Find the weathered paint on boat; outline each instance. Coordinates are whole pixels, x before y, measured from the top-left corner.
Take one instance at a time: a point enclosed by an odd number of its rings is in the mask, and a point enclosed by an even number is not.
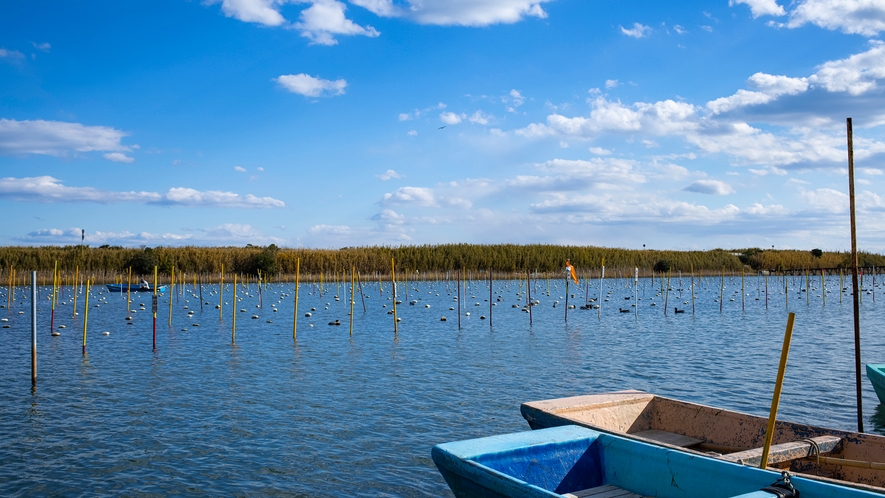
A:
[[[880,403],[885,403],[885,364],[866,364],[866,368],[867,376],[874,388]]]
[[[767,418],[676,400],[639,391],[623,391],[611,393],[597,394],[523,403],[520,411],[533,430],[573,424],[695,454],[715,453],[717,458],[750,465],[759,465],[767,422]],[[848,466],[848,461],[840,465],[818,461],[814,444],[803,440],[813,438],[823,456],[863,462],[885,462],[885,437],[824,428],[782,421],[776,423],[769,466],[809,476],[815,479],[841,483],[881,493],[885,492],[885,470]]]
[[[123,293],[127,292],[127,289],[132,292],[153,292],[153,288],[143,288],[138,285],[132,284],[133,285],[110,284],[106,284],[109,291],[119,293]],[[157,287],[157,292],[165,292],[167,285],[162,285]]]
[[[761,489],[771,485],[781,477],[779,472],[750,467],[619,436],[572,425],[441,444],[433,448],[431,457],[457,498],[486,497],[520,497],[533,498],[599,496],[681,498],[720,498],[730,497],[753,498],[773,497],[777,495]],[[792,483],[804,498],[846,498],[881,497],[876,493],[793,476]]]

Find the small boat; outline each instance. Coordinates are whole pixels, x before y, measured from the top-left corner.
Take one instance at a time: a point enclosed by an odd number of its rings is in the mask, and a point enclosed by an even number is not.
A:
[[[650,496],[665,498],[723,498],[727,497],[754,498],[794,497],[809,498],[842,498],[881,497],[878,493],[813,480],[778,472],[745,466],[572,425],[441,444],[432,449],[432,459],[457,498],[487,497],[561,497],[570,498],[599,497],[638,498]]]
[[[140,285],[134,284],[129,285],[123,284],[106,284],[109,291],[113,293],[126,293],[127,291],[134,292],[153,292],[153,288],[149,287],[141,287]],[[161,285],[157,287],[157,292],[165,292],[167,285]]]
[[[874,388],[880,403],[885,403],[885,364],[866,364],[866,370],[867,376]]]
[[[532,429],[539,429],[567,425],[577,425],[697,455],[712,455],[719,459],[754,466],[760,464],[768,418],[668,398],[634,390],[522,403],[520,410]],[[814,479],[856,487],[885,494],[885,451],[885,436],[844,431],[777,420],[768,465]]]

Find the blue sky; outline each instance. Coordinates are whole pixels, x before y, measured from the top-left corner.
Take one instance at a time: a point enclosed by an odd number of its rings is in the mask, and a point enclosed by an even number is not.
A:
[[[885,0],[734,0],[698,2],[547,0],[362,0],[58,1],[10,0],[0,5],[0,208],[4,214],[0,245],[79,244],[81,228],[89,245],[267,245],[331,248],[346,246],[452,243],[548,243],[686,249],[761,247],[843,250],[849,247],[845,117],[854,118],[859,244],[864,250],[885,251],[883,174],[885,154]]]

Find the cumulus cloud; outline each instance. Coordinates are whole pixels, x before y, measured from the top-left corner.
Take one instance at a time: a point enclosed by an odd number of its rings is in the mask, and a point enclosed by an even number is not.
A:
[[[384,206],[405,205],[410,205],[426,207],[455,207],[468,208],[472,206],[471,202],[461,197],[454,195],[447,195],[441,192],[435,192],[432,188],[406,186],[408,187],[402,187],[391,193],[385,193],[380,201],[380,205]]]
[[[391,179],[398,179],[403,177],[393,169],[388,169],[383,173],[375,176],[383,181],[387,181]]]
[[[785,26],[789,28],[796,28],[810,23],[829,30],[840,30],[845,33],[872,37],[885,30],[885,4],[879,1],[873,0],[801,0],[789,14],[789,20],[785,23],[771,23],[776,26]]]
[[[0,198],[36,202],[61,202],[65,203],[84,202],[92,202],[106,204],[121,203],[125,202],[173,206],[247,208],[278,208],[285,207],[285,202],[269,197],[257,197],[251,194],[243,196],[232,192],[212,191],[203,191],[182,187],[173,187],[164,193],[144,191],[115,192],[88,187],[73,187],[65,186],[62,181],[50,176],[17,178],[11,177],[0,178]]]
[[[290,92],[300,94],[309,97],[315,97],[335,95],[340,95],[344,94],[347,83],[345,79],[332,80],[328,80],[315,77],[302,73],[296,74],[282,75],[274,79],[278,84]]]
[[[596,155],[609,155],[613,152],[612,151],[599,147],[590,147],[589,150],[592,153]]]
[[[467,119],[472,123],[484,125],[488,124],[491,117],[479,110],[472,115]]]
[[[729,0],[729,5],[732,6],[738,4],[746,4],[751,9],[751,13],[754,18],[757,18],[764,15],[777,16],[782,16],[786,14],[785,10],[774,0]]]
[[[104,158],[111,161],[116,162],[128,164],[134,162],[134,158],[125,155],[125,154],[118,152],[113,152],[109,153],[102,154]]]
[[[37,120],[22,120],[0,119],[0,154],[38,154],[62,156],[75,152],[108,151],[129,151],[130,147],[121,144],[121,139],[128,134],[113,128],[101,126],[88,126],[78,123]]]
[[[506,24],[518,22],[527,17],[547,18],[547,14],[540,5],[551,0],[489,0],[469,2],[454,2],[450,0],[407,0],[408,6],[401,7],[394,4],[393,0],[350,0],[353,4],[361,6],[382,17],[402,17],[423,24],[469,26],[486,26],[494,24]]]
[[[885,44],[880,41],[873,41],[871,49],[865,52],[853,55],[845,59],[829,61],[821,65],[816,73],[809,77],[809,81],[826,89],[831,92],[845,92],[854,96],[863,94],[879,88],[878,81],[885,78]]]
[[[361,35],[375,38],[381,34],[371,26],[360,26],[345,17],[346,5],[336,0],[314,0],[311,6],[303,10],[300,15],[300,22],[293,24],[294,28],[300,30],[302,36],[310,39],[312,43],[322,45],[334,45],[338,43],[334,35]]]
[[[622,26],[620,26],[620,30],[622,34],[632,37],[637,38],[641,38],[646,36],[653,30],[648,26],[646,26],[639,23],[634,23],[632,28],[625,28]]]
[[[42,43],[32,42],[32,46],[33,45],[35,49],[48,53],[51,49],[51,44],[49,43]]]
[[[278,10],[285,0],[221,0],[221,8],[224,15],[241,21],[262,24],[268,26],[279,26],[287,22]],[[218,3],[217,0],[208,3]]]
[[[234,169],[236,171],[241,172],[245,172],[248,171],[244,168],[240,166],[235,166]]]
[[[215,227],[182,229],[183,233],[153,233],[145,231],[134,233],[127,230],[119,231],[109,231],[101,230],[85,232],[85,243],[90,245],[109,244],[133,247],[144,245],[162,245],[166,246],[185,245],[243,245],[249,243],[255,245],[284,244],[285,240],[278,238],[265,236],[258,230],[247,224],[226,223]],[[75,227],[67,229],[49,228],[36,230],[15,239],[21,242],[32,244],[64,244],[79,243],[81,239],[81,228]]]
[[[608,89],[616,88],[619,84],[619,80],[615,79],[609,79],[605,81],[605,87]]]
[[[461,115],[451,112],[444,112],[439,115],[441,121],[447,125],[452,125],[459,124],[465,116]]]
[[[751,76],[748,80],[748,86],[758,89],[754,91],[740,89],[733,95],[716,99],[707,103],[706,107],[714,113],[724,113],[737,108],[768,103],[783,95],[795,95],[806,91],[809,86],[808,79],[772,75],[759,72]]]
[[[715,195],[726,195],[734,193],[733,187],[723,182],[716,180],[698,180],[683,189],[685,191]]]
[[[418,134],[419,133],[415,130],[409,130],[407,133],[408,136],[417,136]]]

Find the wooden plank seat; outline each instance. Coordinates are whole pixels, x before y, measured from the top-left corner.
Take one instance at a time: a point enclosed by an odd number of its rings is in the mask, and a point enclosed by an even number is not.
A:
[[[772,445],[770,449],[768,464],[771,465],[809,457],[813,458],[816,452],[813,444],[807,440],[800,440],[787,443]],[[755,448],[748,450],[722,455],[722,459],[750,466],[756,466],[760,465],[763,448]],[[835,449],[842,439],[836,436],[818,436],[810,439],[816,443],[821,454],[829,453]]]
[[[611,485],[604,485],[596,487],[564,494],[562,496],[566,498],[643,498],[642,496]]]
[[[658,430],[648,430],[640,432],[632,433],[630,435],[657,442],[679,447],[688,447],[702,443],[702,440],[670,432]]]

